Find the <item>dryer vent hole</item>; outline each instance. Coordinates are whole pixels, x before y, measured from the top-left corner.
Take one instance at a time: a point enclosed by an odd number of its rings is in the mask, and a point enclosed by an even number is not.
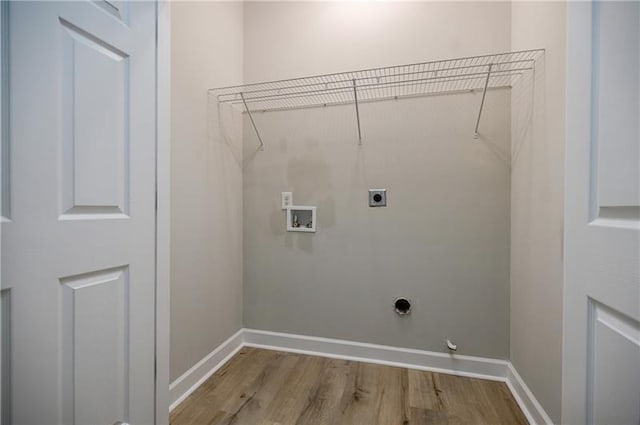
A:
[[[395,312],[400,315],[405,315],[410,314],[411,310],[411,304],[409,300],[405,298],[401,297],[402,298],[397,298],[394,303]]]

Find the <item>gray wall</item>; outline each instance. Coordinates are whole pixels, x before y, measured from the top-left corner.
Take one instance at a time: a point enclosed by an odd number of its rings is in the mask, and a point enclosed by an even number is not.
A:
[[[533,84],[516,87],[512,94],[512,127],[513,159],[512,163],[511,292],[511,361],[515,367],[554,422],[559,423],[561,415],[563,266],[562,256],[563,235],[564,157],[565,135],[565,76],[566,4],[558,2],[514,2],[512,6],[512,46],[514,50],[543,47],[547,49],[544,63],[539,64]]]
[[[244,216],[244,320],[247,327],[442,351],[445,337],[457,341],[461,353],[507,359],[509,346],[510,96],[508,91],[490,92],[482,124],[483,140],[471,138],[481,95],[474,93],[361,105],[363,146],[358,148],[353,106],[259,114],[255,117],[267,146],[264,152],[256,152],[257,142],[249,126],[245,125]],[[245,82],[509,50],[510,36],[510,3],[365,3],[249,3],[245,5]],[[287,233],[279,196],[281,191],[293,191],[295,204],[318,206],[317,234]],[[367,188],[387,187],[389,207],[371,210],[367,205]],[[392,310],[392,300],[401,294],[415,301],[412,316],[399,319]]]
[[[239,157],[241,150],[241,126],[227,125],[224,139],[211,126],[213,113],[207,94],[207,89],[215,86],[242,83],[243,8],[241,3],[173,2],[172,6],[172,108],[171,281],[171,378],[172,382],[214,349],[242,326],[242,171]]]

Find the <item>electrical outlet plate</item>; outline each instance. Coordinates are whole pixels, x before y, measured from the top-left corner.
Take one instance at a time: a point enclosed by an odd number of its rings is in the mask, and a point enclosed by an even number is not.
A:
[[[387,205],[386,194],[386,189],[370,189],[368,198],[370,207],[384,207]]]
[[[292,192],[282,192],[281,197],[281,201],[282,209],[285,210],[289,208],[293,205],[293,201]]]

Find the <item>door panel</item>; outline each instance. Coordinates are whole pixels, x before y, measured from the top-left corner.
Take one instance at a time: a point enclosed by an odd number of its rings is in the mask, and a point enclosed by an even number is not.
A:
[[[129,342],[128,334],[129,322],[129,287],[127,266],[113,269],[59,279],[62,286],[61,309],[63,315],[61,324],[62,352],[63,363],[62,372],[63,391],[62,392],[63,422],[84,424],[97,423],[111,424],[114,418],[126,418],[128,414],[127,377]],[[100,338],[95,338],[96,333],[101,334]]]
[[[589,324],[587,390],[587,417],[592,418],[591,423],[596,424],[632,424],[639,423],[640,417],[640,393],[638,389],[640,378],[639,356],[640,348],[640,323],[592,300],[590,304]]]
[[[63,151],[62,213],[67,219],[98,218],[102,214],[127,214],[128,189],[127,162],[129,144],[127,131],[129,115],[127,108],[129,96],[129,59],[127,54],[62,19],[59,24],[64,28],[62,45],[63,79],[63,103],[62,118],[64,122]]]
[[[8,104],[10,111],[11,220],[2,223],[2,289],[11,288],[11,374],[7,378],[12,417],[5,423],[27,424],[113,424],[119,422],[144,425],[154,423],[155,169],[155,6],[153,2],[114,3],[88,2],[11,2],[9,6],[9,70],[12,76]]]
[[[597,195],[591,199],[599,207],[638,207],[640,203],[639,158],[640,152],[638,126],[640,115],[639,101],[640,85],[640,65],[639,61],[640,43],[639,7],[636,1],[627,3],[597,4],[594,10],[593,21],[594,30],[592,51],[593,57],[593,138],[592,142],[597,149],[594,159],[595,163],[592,171],[597,182]],[[615,214],[615,209],[608,212]]]
[[[568,42],[567,175],[565,222],[565,260],[563,392],[562,417],[565,424],[640,424],[640,85],[640,2],[568,3]]]
[[[95,0],[96,5],[101,8],[106,12],[112,15],[116,18],[122,21],[123,23],[128,24],[128,1],[118,1],[114,0],[110,1],[104,0]]]
[[[10,178],[10,163],[9,159],[10,155],[9,136],[9,92],[10,86],[9,65],[9,47],[8,2],[0,2],[0,72],[2,77],[0,80],[0,92],[3,94],[0,97],[0,116],[1,120],[0,141],[0,160],[1,164],[0,181],[0,223],[9,220],[11,216]]]
[[[1,405],[0,424],[11,424],[11,401],[10,397],[11,381],[11,312],[11,289],[5,289],[0,291],[0,320],[1,324],[0,331],[0,341],[1,349],[0,354],[1,358],[0,367],[0,374],[2,381],[0,388],[1,394],[0,403]]]

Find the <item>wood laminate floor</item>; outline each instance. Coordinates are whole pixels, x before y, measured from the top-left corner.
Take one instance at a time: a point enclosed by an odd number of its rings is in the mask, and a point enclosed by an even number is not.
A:
[[[527,425],[526,421],[505,383],[350,361],[332,359],[245,347],[173,411],[170,420],[171,425],[414,425],[422,424]]]

